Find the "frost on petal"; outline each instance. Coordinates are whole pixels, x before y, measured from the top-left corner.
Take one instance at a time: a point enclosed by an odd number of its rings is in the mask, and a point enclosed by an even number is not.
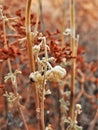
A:
[[[62,77],[63,79],[66,74],[66,70],[60,66],[56,66],[54,67],[50,70],[49,69],[46,73],[46,79],[52,81],[58,81],[62,79]]]

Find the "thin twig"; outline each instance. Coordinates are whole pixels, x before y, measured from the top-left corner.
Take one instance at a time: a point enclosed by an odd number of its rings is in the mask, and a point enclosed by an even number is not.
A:
[[[46,79],[45,74],[47,70],[47,66],[43,69],[45,69],[44,74],[44,78],[43,82],[40,87],[42,88],[41,97],[41,126],[42,130],[46,129],[45,128],[44,115],[44,100],[45,96],[44,98],[45,93],[44,95],[45,87],[45,77]],[[46,43],[46,39],[47,38],[43,37],[44,49],[45,59],[47,63],[48,58],[47,47]]]
[[[75,99],[74,103],[75,101],[75,103],[79,101],[80,97],[83,95],[84,91],[84,85],[85,84],[81,83],[81,89],[79,93]]]
[[[39,19],[40,15],[40,10],[38,6],[37,16],[36,20],[36,24],[34,30],[35,34],[37,32]]]
[[[88,130],[94,130],[94,127],[98,119],[98,110],[97,110],[94,118],[90,124],[90,129]]]

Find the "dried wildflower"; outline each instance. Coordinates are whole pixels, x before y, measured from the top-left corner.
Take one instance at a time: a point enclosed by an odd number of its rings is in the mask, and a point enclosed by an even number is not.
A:
[[[70,105],[69,101],[64,101],[63,97],[61,100],[60,98],[61,107],[61,111],[67,113],[65,112],[69,111],[69,105]]]
[[[43,57],[41,61],[38,57],[38,61],[40,70],[39,70],[42,75],[44,75],[44,74],[47,70],[52,68],[51,64],[50,65],[49,60],[51,63],[51,60],[52,59],[48,58]]]
[[[82,108],[80,104],[76,104],[75,115],[75,120],[77,123],[77,117],[80,113],[81,115],[82,109]]]
[[[40,45],[35,45],[32,50],[33,50],[33,54],[38,54],[40,51]]]
[[[44,65],[48,65],[51,66],[49,65],[50,63],[49,62],[55,61],[55,58],[53,57],[47,58],[43,57],[42,60],[38,59],[40,64],[42,65],[46,64]],[[50,68],[51,68],[52,67],[50,67]]]
[[[19,74],[21,74],[21,71],[17,70],[13,73],[8,73],[6,77],[5,75],[5,81],[4,79],[5,84],[8,80],[11,80],[14,85],[16,82],[16,76]]]
[[[63,58],[61,63],[59,64],[63,67],[70,66],[71,64],[71,60],[67,61],[66,58]]]
[[[67,36],[72,34],[72,33],[71,29],[67,28],[68,29],[64,29],[66,30],[62,33]]]
[[[58,45],[54,42],[56,41],[51,41],[50,45],[50,49],[51,55],[55,58],[57,63],[65,62],[66,63],[66,61],[71,59],[72,57],[72,52],[70,48],[70,45],[68,44],[64,44],[66,45],[62,48]],[[65,58],[65,61],[64,60]]]
[[[45,91],[45,96],[52,94],[51,93],[50,89],[46,90]]]
[[[49,59],[48,57],[48,62],[55,62],[56,59],[54,57],[50,57]]]
[[[37,71],[33,73],[31,73],[29,77],[32,82],[42,83],[44,79],[44,76],[40,75],[42,74],[40,73]]]
[[[10,93],[6,92],[6,93],[2,95],[5,96],[7,99],[8,103],[12,104],[10,105],[18,104],[18,100],[22,97],[18,95],[16,96],[13,94],[15,93],[9,92]]]
[[[47,52],[47,49],[50,50],[49,46],[46,44],[46,37],[44,36],[39,36],[38,39],[42,41],[41,44],[45,49]]]
[[[34,32],[31,32],[31,38],[33,38],[37,36],[38,32],[38,31]]]
[[[52,81],[60,81],[63,77],[64,79],[64,77],[66,74],[66,70],[60,66],[56,66],[46,72],[46,79]]]
[[[82,108],[80,104],[76,104],[76,110],[81,110]]]
[[[8,20],[9,19],[5,16],[2,16],[2,20],[6,21],[7,23]]]
[[[65,91],[64,94],[68,97],[70,97],[71,93],[70,91]]]
[[[82,127],[77,125],[78,122],[77,119],[78,114],[82,113],[81,112],[81,105],[80,104],[76,104],[75,117],[73,121],[69,116],[67,120],[66,118],[64,121],[67,125],[68,123],[68,126],[66,130],[73,130],[71,129],[78,130],[82,130]]]
[[[17,70],[15,70],[14,75],[15,75],[18,76],[16,75],[23,73],[21,71]]]
[[[17,47],[13,45],[8,48],[9,49],[4,48],[0,48],[0,59],[7,60],[9,58],[16,58],[17,56],[21,54],[21,52],[18,47]]]
[[[82,127],[77,125],[77,122],[73,121],[69,116],[69,118],[64,120],[65,123],[69,125],[68,126],[66,130],[73,130],[71,129],[78,130],[82,130]]]

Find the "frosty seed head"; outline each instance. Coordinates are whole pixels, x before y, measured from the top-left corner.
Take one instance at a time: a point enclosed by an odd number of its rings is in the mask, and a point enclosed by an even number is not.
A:
[[[62,33],[67,36],[70,35],[71,35],[72,32],[71,29],[67,28],[68,29],[64,29],[66,30]]]

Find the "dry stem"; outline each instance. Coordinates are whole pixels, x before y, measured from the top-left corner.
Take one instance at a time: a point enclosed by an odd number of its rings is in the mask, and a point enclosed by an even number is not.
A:
[[[34,44],[34,37],[33,37],[31,42],[31,34],[30,19],[30,14],[31,4],[32,0],[27,0],[26,16],[26,33],[27,37],[28,51],[29,55],[30,65],[31,72],[34,72],[35,70],[35,64],[34,57],[33,53],[32,48]],[[34,83],[35,94],[36,106],[36,110],[40,109],[39,108],[39,102],[38,89],[36,85]],[[38,126],[40,125],[39,120],[40,115],[39,111],[35,111],[37,112]]]
[[[90,130],[94,130],[95,125],[98,119],[98,108],[95,115],[95,116],[90,125],[90,129],[89,127]]]
[[[46,97],[44,97],[45,83],[45,73],[47,70],[47,66],[46,66],[44,74],[44,78],[43,83],[41,87],[42,87],[42,91],[41,104],[41,122],[42,130],[46,129],[43,127],[45,127],[44,118],[44,98]],[[43,40],[44,44],[44,50],[46,62],[47,62],[48,56],[46,42],[46,38],[44,36]]]
[[[44,130],[44,85],[45,87],[44,82],[43,80],[42,89],[43,87],[42,91],[41,104],[41,124],[42,130]]]
[[[41,20],[41,31],[44,32],[45,28],[43,16],[42,5],[42,0],[38,0],[39,4],[39,9]]]
[[[62,13],[62,20],[61,31],[62,35],[61,33],[62,44],[62,47],[64,47],[64,39],[65,35],[64,37],[63,33],[65,29],[65,1],[63,1],[62,4],[62,11],[61,9]]]
[[[28,46],[28,50],[30,62],[29,60],[30,64],[31,73],[32,72],[36,71],[35,70],[34,58],[32,48],[32,44],[33,44],[31,40],[31,33],[30,20],[30,16],[31,2],[33,0],[28,0],[27,3],[26,16],[26,31]]]
[[[72,32],[71,43],[72,55],[73,59],[72,57],[72,63],[71,78],[71,90],[70,105],[70,116],[73,121],[74,119],[74,102],[75,88],[75,62],[76,62],[75,58],[74,58],[76,53],[75,50],[75,13],[74,4],[74,0],[69,1],[72,2],[70,4],[71,8],[70,6],[71,10],[71,28]]]

